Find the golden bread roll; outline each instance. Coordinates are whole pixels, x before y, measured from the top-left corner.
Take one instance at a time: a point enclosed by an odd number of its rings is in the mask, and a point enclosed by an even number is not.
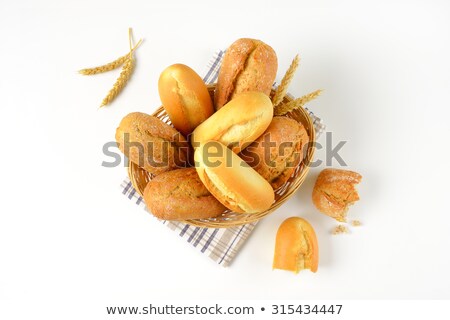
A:
[[[152,179],[147,185],[144,191],[144,200],[152,214],[160,219],[169,220],[178,220],[201,219],[215,217],[219,215],[227,209],[218,201],[214,197],[206,188],[199,178],[195,168],[185,168],[169,171],[161,174]]]
[[[214,102],[216,110],[218,110],[236,95],[243,92],[250,91],[258,91],[263,93],[269,95],[276,76],[278,66],[276,53],[270,46],[259,40],[244,38],[237,40],[227,49],[220,69],[214,97]]]
[[[273,106],[268,96],[259,92],[246,92],[237,96],[196,128],[191,136],[191,142],[195,149],[199,143],[211,140],[218,141],[230,148],[237,153],[251,143],[263,133],[269,125],[272,120],[273,114]]]
[[[163,106],[167,113],[175,128],[180,131],[183,135],[187,136],[201,123],[211,115],[214,111],[212,100],[207,88],[200,76],[194,70],[187,66],[182,64],[174,64],[165,69],[160,76],[158,84],[159,93]]]
[[[254,142],[241,152],[240,157],[251,166],[270,183],[273,189],[277,189],[287,181],[303,158],[303,148],[309,142],[309,138],[305,128],[301,123],[290,118],[277,116],[273,118],[269,126],[263,134]]]
[[[291,217],[282,222],[277,231],[274,257],[273,264],[273,269],[280,269],[290,271],[297,273],[304,269],[309,269],[313,272],[317,272],[319,256],[317,237],[313,228],[306,220],[298,217]]]
[[[312,197],[313,203],[319,211],[341,222],[345,222],[348,209],[350,205],[360,199],[355,185],[361,182],[362,176],[355,172],[347,170],[335,169],[323,169],[320,173],[317,179],[313,190]]]
[[[188,161],[189,145],[185,138],[176,130],[159,119],[153,116],[138,112],[128,114],[124,117],[117,128],[115,137],[119,148],[128,158],[131,161],[152,174],[157,174],[177,168],[185,167]]]
[[[200,178],[208,190],[226,207],[236,212],[243,213],[253,213],[262,212],[270,208],[274,200],[274,193],[269,183],[263,178],[237,155],[224,145],[216,141],[208,141],[203,143],[195,150],[194,157],[197,171]]]

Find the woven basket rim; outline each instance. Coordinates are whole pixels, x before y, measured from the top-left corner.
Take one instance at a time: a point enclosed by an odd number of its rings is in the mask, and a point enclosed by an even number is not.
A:
[[[293,195],[304,181],[309,170],[309,165],[312,161],[315,149],[315,129],[312,121],[307,111],[303,108],[299,108],[285,115],[286,116],[301,122],[307,131],[310,143],[308,143],[307,148],[306,155],[294,171],[290,178],[281,186],[275,190],[275,201],[269,209],[263,212],[250,214],[236,213],[226,209],[225,213],[218,217],[206,219],[200,219],[177,221],[199,227],[216,228],[225,228],[238,226],[258,221],[277,209]],[[128,160],[128,175],[135,190],[143,198],[143,190],[145,186],[151,179],[152,175]],[[161,105],[152,115],[172,126],[167,114]],[[213,95],[216,83],[207,85],[210,94]],[[284,103],[294,100],[289,94],[284,97]],[[271,97],[275,91],[272,89]]]

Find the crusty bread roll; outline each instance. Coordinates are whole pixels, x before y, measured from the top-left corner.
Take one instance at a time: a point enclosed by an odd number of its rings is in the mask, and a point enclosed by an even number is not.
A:
[[[190,146],[184,137],[175,129],[153,116],[138,112],[134,112],[125,116],[120,123],[115,136],[119,149],[127,156],[129,160],[151,173],[155,174],[183,167],[187,165]]]
[[[355,185],[360,183],[362,176],[358,173],[349,170],[333,169],[323,169],[320,173],[317,179],[313,190],[312,197],[313,203],[319,211],[341,222],[345,222],[348,209],[350,205],[360,199],[357,191]]]
[[[210,140],[219,141],[237,153],[251,143],[263,133],[269,125],[273,116],[273,106],[268,96],[259,92],[246,92],[237,96],[196,128],[191,136],[191,142],[195,149],[199,143]]]
[[[264,133],[254,142],[241,152],[240,156],[261,175],[270,183],[273,189],[277,189],[287,181],[303,158],[303,148],[309,141],[308,135],[303,125],[293,119],[285,117],[277,116],[272,121]]]
[[[299,217],[291,217],[282,222],[277,231],[274,257],[273,264],[273,268],[291,271],[297,273],[304,269],[309,269],[313,272],[316,272],[318,268],[319,252],[317,238],[313,227],[305,220]]]
[[[159,94],[164,108],[168,114],[175,128],[180,131],[183,135],[188,136],[194,129],[214,112],[213,103],[206,86],[200,76],[194,70],[187,66],[182,64],[174,64],[165,69],[160,76],[158,84]]]
[[[237,155],[224,145],[216,141],[208,141],[203,143],[195,150],[194,157],[197,171],[200,178],[210,192],[226,207],[236,212],[243,213],[253,213],[262,212],[270,208],[274,200],[274,193],[269,183],[263,178]]]
[[[215,217],[219,215],[227,209],[218,201],[214,197],[206,188],[199,178],[195,168],[185,168],[169,171],[161,174],[152,179],[147,185],[144,191],[144,200],[152,214],[161,219],[168,220],[178,220],[201,219]]]
[[[276,53],[270,46],[259,40],[244,38],[236,41],[227,49],[220,69],[214,97],[215,108],[218,110],[236,95],[242,92],[251,91],[258,91],[263,93],[269,95],[276,76],[278,66]]]

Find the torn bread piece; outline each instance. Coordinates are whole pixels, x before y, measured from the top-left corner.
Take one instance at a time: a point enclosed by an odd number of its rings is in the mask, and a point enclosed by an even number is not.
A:
[[[348,209],[353,203],[360,199],[355,186],[356,184],[360,183],[362,176],[355,172],[346,170],[334,169],[324,169],[319,175],[317,179],[313,190],[312,197],[313,203],[319,211],[335,219],[340,222],[345,222]]]
[[[312,226],[304,219],[297,217],[291,217],[282,222],[277,231],[274,257],[273,264],[273,269],[280,269],[290,271],[297,273],[302,270],[309,269],[313,272],[316,272],[318,268],[318,244],[315,232]]]

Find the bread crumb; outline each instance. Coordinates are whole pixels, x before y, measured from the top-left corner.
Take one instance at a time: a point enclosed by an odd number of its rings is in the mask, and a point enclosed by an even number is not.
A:
[[[351,225],[357,227],[357,226],[361,226],[363,224],[358,220],[352,220],[351,223]]]
[[[336,226],[332,231],[332,234],[335,235],[341,234],[345,234],[349,233],[348,228],[344,225],[340,225]]]

